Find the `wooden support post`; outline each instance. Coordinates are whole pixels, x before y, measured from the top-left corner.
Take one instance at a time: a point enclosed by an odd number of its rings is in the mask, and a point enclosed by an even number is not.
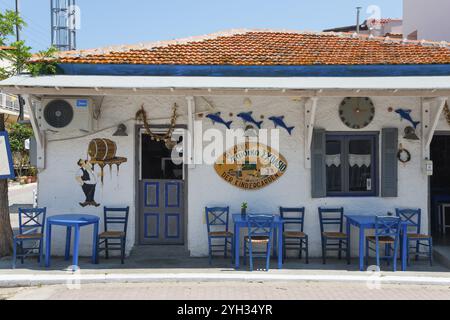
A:
[[[311,97],[306,100],[304,105],[305,113],[305,138],[304,142],[305,150],[305,168],[310,169],[311,167],[311,149],[313,133],[315,122],[316,112],[318,100],[318,97]]]
[[[196,107],[195,102],[195,98],[192,96],[187,96],[186,98],[188,105],[188,129],[187,136],[188,140],[187,147],[187,151],[186,149],[187,154],[188,168],[190,169],[194,169],[195,167],[195,161],[194,154],[195,150],[194,141],[194,118]]]
[[[30,95],[23,95],[25,102],[25,107],[30,118],[30,121],[33,129],[34,135],[36,142],[36,147],[37,157],[36,161],[37,169],[45,169],[45,150],[46,146],[45,139],[45,133],[40,130],[35,111],[33,107],[33,100]]]
[[[439,97],[435,98],[422,98],[422,156],[424,160],[430,160],[430,147],[433,137],[446,102],[448,98],[444,97]]]

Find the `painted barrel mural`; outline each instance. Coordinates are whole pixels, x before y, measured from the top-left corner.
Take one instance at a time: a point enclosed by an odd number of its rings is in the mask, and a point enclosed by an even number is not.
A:
[[[93,160],[102,161],[106,161],[114,159],[116,156],[117,147],[115,142],[111,140],[107,139],[93,139],[89,144],[88,150],[88,154]]]

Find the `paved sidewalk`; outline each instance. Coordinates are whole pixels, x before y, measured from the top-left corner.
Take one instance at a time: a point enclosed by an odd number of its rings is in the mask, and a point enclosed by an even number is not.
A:
[[[130,284],[93,284],[81,285],[78,289],[61,285],[16,289],[4,295],[4,298],[19,300],[29,299],[38,300],[100,300],[104,299],[133,300],[234,300],[244,299],[249,300],[378,300],[450,300],[450,286],[397,285],[384,284],[377,289],[361,283],[283,282],[210,282],[202,283],[192,282],[186,283],[162,282],[160,283]],[[2,293],[0,288],[0,298]]]

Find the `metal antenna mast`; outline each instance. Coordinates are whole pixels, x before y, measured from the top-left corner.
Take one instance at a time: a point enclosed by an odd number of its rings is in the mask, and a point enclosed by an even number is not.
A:
[[[75,0],[51,0],[51,41],[52,45],[60,51],[76,50],[76,11]]]

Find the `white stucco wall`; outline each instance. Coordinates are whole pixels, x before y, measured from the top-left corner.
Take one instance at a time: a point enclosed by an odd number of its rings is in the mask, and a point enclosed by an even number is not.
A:
[[[419,40],[450,41],[450,21],[448,14],[450,11],[450,1],[446,0],[429,0],[425,1],[421,0],[403,0],[403,33],[405,37],[417,30]]]
[[[244,111],[254,111],[255,120],[264,115],[263,128],[274,128],[268,117],[285,115],[286,124],[296,127],[291,137],[281,129],[280,153],[288,160],[288,170],[279,180],[259,191],[244,191],[231,186],[219,177],[211,165],[198,165],[188,171],[188,248],[192,256],[203,256],[207,254],[207,239],[204,212],[204,206],[229,205],[232,212],[239,212],[241,202],[249,202],[249,211],[278,212],[278,206],[306,206],[305,232],[309,234],[311,256],[320,256],[320,236],[317,206],[343,206],[346,213],[363,214],[383,214],[398,207],[411,207],[423,209],[423,229],[427,230],[428,179],[422,172],[421,143],[403,140],[403,130],[409,123],[400,121],[398,114],[388,112],[388,107],[413,109],[412,118],[421,121],[420,98],[400,98],[372,97],[377,111],[374,120],[364,131],[379,131],[385,127],[399,127],[399,141],[412,153],[412,161],[405,165],[399,164],[399,198],[384,198],[378,197],[310,199],[310,170],[304,167],[304,106],[298,99],[279,97],[251,97],[252,107],[244,106],[244,96],[236,97],[208,97],[208,99],[227,121],[233,120],[233,128],[243,128],[242,122],[235,114]],[[39,205],[48,207],[49,215],[64,213],[90,213],[102,216],[102,208],[81,208],[78,203],[83,200],[84,196],[74,177],[78,169],[76,163],[79,158],[86,158],[88,142],[94,138],[107,138],[116,141],[118,148],[117,156],[127,156],[128,162],[122,165],[118,177],[114,166],[111,175],[106,167],[104,185],[98,182],[95,201],[108,206],[131,206],[127,245],[127,252],[132,248],[136,236],[135,175],[134,160],[138,153],[135,149],[134,130],[134,120],[127,121],[129,137],[112,137],[113,128],[88,137],[58,142],[49,142],[47,148],[46,169],[39,175]],[[183,115],[177,123],[186,124],[186,99],[179,97],[105,97],[98,128],[105,128],[133,117],[143,102],[150,118],[169,117],[174,101],[180,106],[179,113]],[[320,98],[315,125],[331,131],[349,131],[338,118],[338,108],[341,98]],[[64,229],[56,227],[54,231],[53,254],[62,254],[64,246]],[[90,255],[91,228],[82,228],[81,255]],[[203,128],[225,129],[220,125],[213,125],[209,119],[203,119]],[[197,111],[208,110],[204,101],[197,99]],[[440,130],[450,130],[450,126],[443,122],[439,126]],[[358,248],[353,244],[353,251]],[[235,116],[229,117],[231,111]]]

